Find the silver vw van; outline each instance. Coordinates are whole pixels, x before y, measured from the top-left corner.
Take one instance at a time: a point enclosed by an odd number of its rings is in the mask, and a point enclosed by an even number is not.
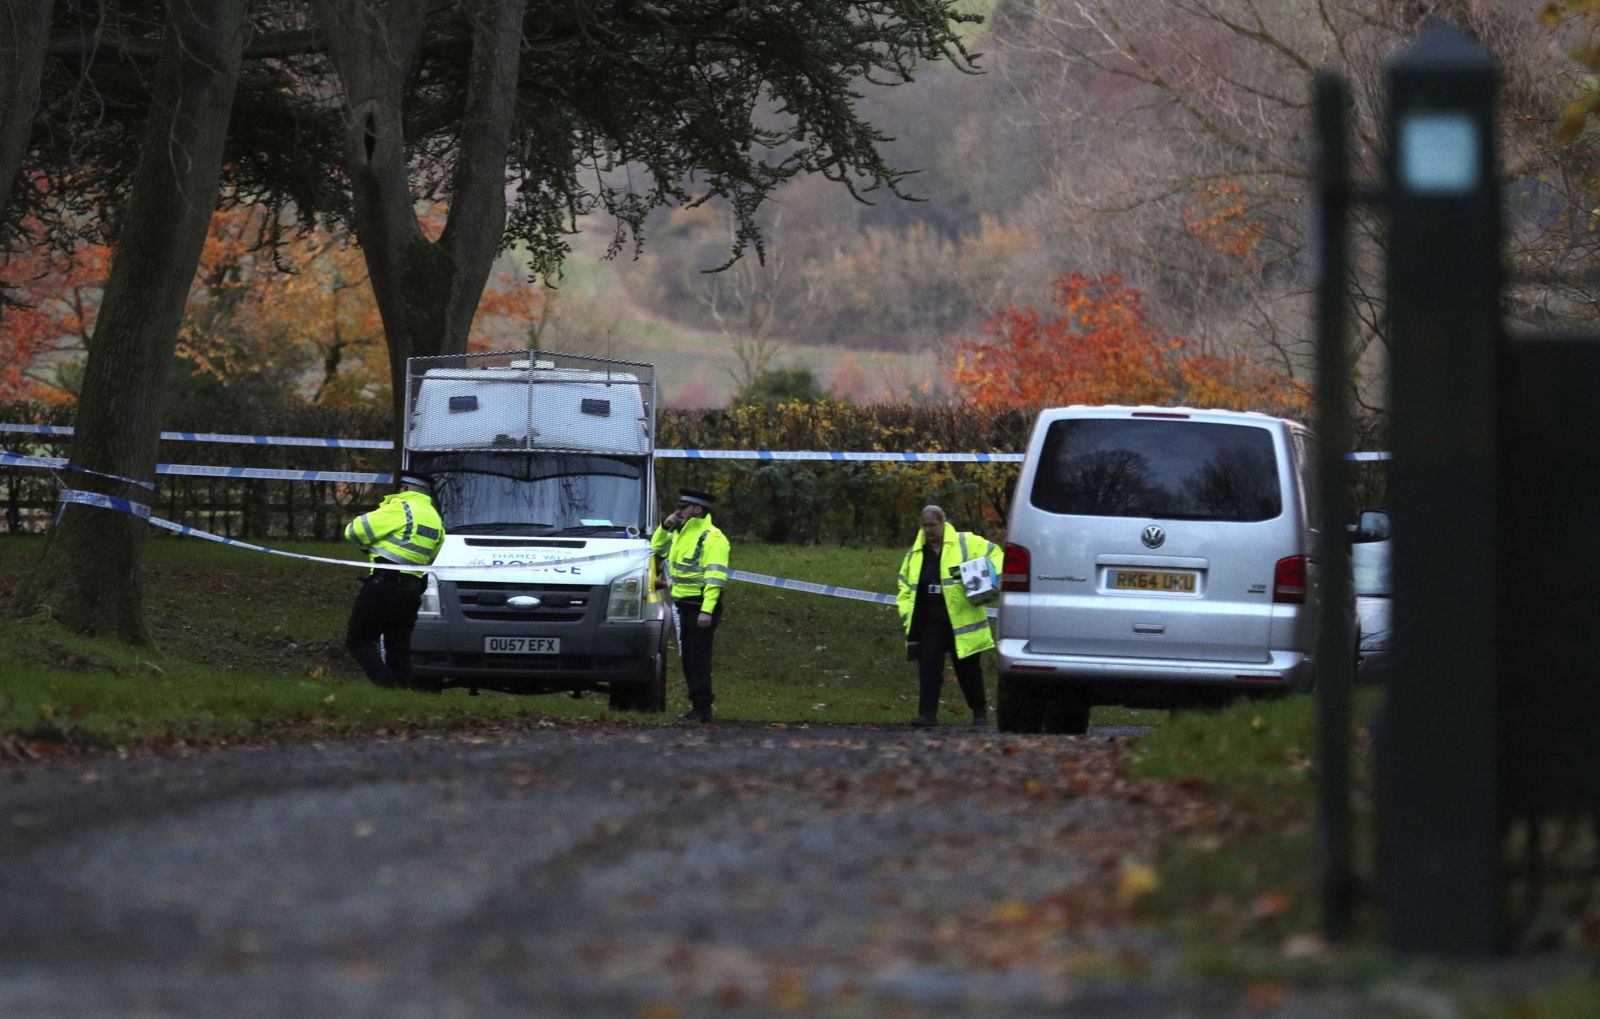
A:
[[[1094,704],[1158,707],[1210,706],[1241,696],[1273,695],[1314,685],[1317,581],[1313,508],[1314,440],[1304,426],[1257,413],[1158,407],[1074,406],[1043,411],[1034,426],[1015,491],[1007,535],[998,623],[998,726],[1006,731],[1082,733]]]

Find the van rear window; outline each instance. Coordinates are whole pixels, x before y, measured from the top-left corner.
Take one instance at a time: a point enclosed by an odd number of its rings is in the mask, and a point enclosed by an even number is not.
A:
[[[1035,508],[1059,514],[1248,522],[1276,518],[1283,509],[1273,438],[1268,429],[1246,425],[1142,419],[1070,419],[1053,422],[1047,430],[1029,499]]]

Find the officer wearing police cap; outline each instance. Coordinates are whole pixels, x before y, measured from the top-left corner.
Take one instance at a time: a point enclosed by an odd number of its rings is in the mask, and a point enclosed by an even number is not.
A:
[[[375,565],[366,575],[348,621],[346,646],[373,684],[382,687],[415,686],[411,675],[410,643],[426,582],[426,572],[404,568],[430,565],[437,556],[445,534],[443,521],[432,499],[433,486],[428,476],[406,471],[399,476],[398,491],[385,497],[376,508],[350,521],[344,532],[345,539],[357,545]]]
[[[712,722],[712,654],[714,633],[721,616],[723,595],[729,573],[729,543],[722,531],[713,524],[711,513],[716,498],[709,492],[683,487],[676,509],[664,519],[652,535],[651,546],[653,553],[665,557],[682,663],[692,710],[679,717],[681,721]]]

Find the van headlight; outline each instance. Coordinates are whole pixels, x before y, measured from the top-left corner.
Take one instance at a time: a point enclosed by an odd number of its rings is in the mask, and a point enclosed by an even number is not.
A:
[[[646,566],[618,575],[611,583],[606,616],[607,622],[638,621],[643,619],[643,608],[647,591]]]
[[[439,585],[436,575],[430,572],[426,576],[426,586],[421,598],[417,617],[432,617],[436,618],[442,615],[440,602]]]

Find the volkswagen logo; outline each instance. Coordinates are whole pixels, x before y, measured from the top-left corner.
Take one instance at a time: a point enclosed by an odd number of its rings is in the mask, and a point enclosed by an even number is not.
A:
[[[1152,549],[1160,547],[1164,543],[1166,535],[1162,527],[1155,525],[1145,527],[1141,534],[1141,540],[1145,546]]]
[[[517,595],[507,599],[507,605],[513,609],[524,610],[530,610],[538,608],[541,604],[541,600],[538,597],[529,595]]]

